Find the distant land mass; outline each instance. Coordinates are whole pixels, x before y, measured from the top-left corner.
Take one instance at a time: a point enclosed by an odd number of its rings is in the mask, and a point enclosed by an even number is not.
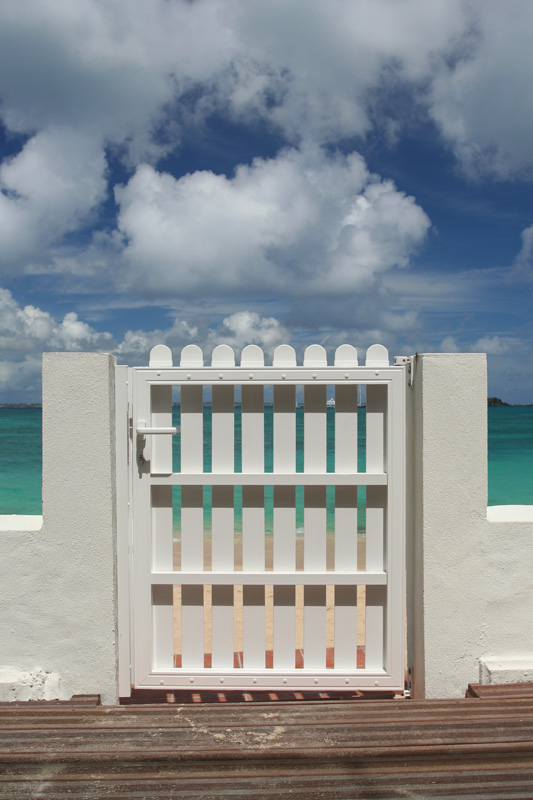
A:
[[[509,406],[510,404],[503,401],[499,398],[495,397],[489,397],[488,400],[488,406],[491,407],[498,407]]]
[[[0,403],[0,408],[42,408],[42,403]]]

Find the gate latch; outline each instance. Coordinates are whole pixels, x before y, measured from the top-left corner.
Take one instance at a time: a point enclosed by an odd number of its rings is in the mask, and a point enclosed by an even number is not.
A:
[[[147,427],[144,420],[137,420],[137,458],[140,463],[145,463],[151,460],[151,439],[146,437],[153,435],[165,434],[170,435],[178,433],[179,428],[175,427]]]

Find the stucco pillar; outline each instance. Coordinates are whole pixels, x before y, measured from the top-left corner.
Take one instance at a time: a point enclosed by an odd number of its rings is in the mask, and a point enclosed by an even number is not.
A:
[[[43,614],[47,619],[48,636],[45,647],[49,651],[48,660],[60,675],[66,694],[100,692],[104,701],[115,702],[117,698],[116,609],[115,551],[116,543],[114,372],[115,358],[107,354],[81,353],[45,353],[43,359],[43,539],[49,548],[49,567],[46,579],[49,595]]]
[[[423,354],[416,357],[413,388],[410,394],[408,472],[409,476],[409,531],[408,566],[409,663],[412,668],[412,690],[415,697],[463,696],[467,683],[478,681],[479,658],[486,621],[483,608],[486,598],[480,596],[480,584],[483,580],[483,540],[487,510],[487,399],[486,356],[482,354]]]

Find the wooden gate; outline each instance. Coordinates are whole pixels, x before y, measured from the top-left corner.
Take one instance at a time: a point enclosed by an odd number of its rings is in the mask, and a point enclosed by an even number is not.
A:
[[[211,366],[204,366],[202,350],[193,344],[183,348],[179,367],[173,366],[170,350],[161,344],[152,350],[149,367],[117,367],[117,398],[129,396],[130,488],[119,480],[119,503],[131,510],[119,520],[119,582],[130,560],[130,601],[119,587],[119,619],[122,623],[121,694],[130,680],[136,688],[276,690],[404,689],[405,655],[405,366],[390,366],[386,348],[376,344],[367,351],[365,366],[358,366],[356,349],[346,344],[337,349],[333,366],[327,366],[326,350],[316,344],[306,348],[303,365],[298,367],[294,350],[286,344],[275,349],[272,366],[264,366],[263,350],[253,344],[244,349],[238,367],[232,349],[224,344],[214,349]],[[128,648],[132,653],[130,677],[125,659]],[[129,524],[131,539],[128,552],[124,549]],[[131,634],[124,631],[127,614],[131,620]]]

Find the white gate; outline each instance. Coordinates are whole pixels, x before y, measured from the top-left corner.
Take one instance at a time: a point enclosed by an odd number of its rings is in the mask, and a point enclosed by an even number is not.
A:
[[[333,366],[328,366],[324,349],[316,344],[306,348],[303,366],[297,366],[294,349],[285,344],[274,350],[273,366],[264,366],[263,350],[253,344],[243,349],[240,366],[236,366],[233,350],[224,344],[214,349],[211,366],[204,366],[202,350],[192,344],[183,349],[179,368],[172,365],[171,351],[161,344],[152,350],[149,367],[117,369],[117,398],[129,393],[130,423],[129,496],[123,480],[119,482],[119,503],[130,504],[130,550],[126,556],[127,521],[125,512],[119,523],[119,624],[122,619],[121,695],[131,680],[135,688],[276,690],[403,689],[405,668],[404,555],[405,503],[405,366],[390,366],[386,348],[376,344],[367,351],[365,366],[358,366],[356,349],[346,344],[337,349]],[[131,646],[124,625],[128,601],[120,586],[130,557]],[[123,654],[130,645],[132,654],[130,678]],[[358,433],[366,448],[366,467],[358,440]]]

